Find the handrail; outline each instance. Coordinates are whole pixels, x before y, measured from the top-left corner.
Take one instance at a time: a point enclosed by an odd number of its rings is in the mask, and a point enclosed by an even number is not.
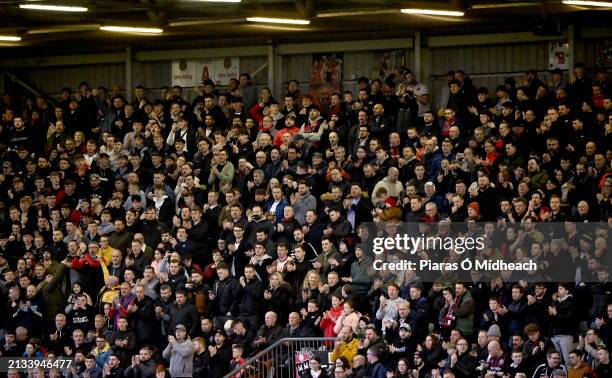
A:
[[[261,357],[281,344],[286,342],[301,341],[319,341],[323,342],[328,341],[335,341],[338,339],[334,337],[290,337],[284,338],[278,340],[274,343],[263,350],[259,352],[245,361],[245,363],[237,367],[222,378],[229,378],[244,369],[249,365],[261,358]]]

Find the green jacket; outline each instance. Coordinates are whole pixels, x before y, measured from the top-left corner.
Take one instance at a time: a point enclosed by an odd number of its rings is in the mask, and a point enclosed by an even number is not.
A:
[[[530,180],[529,185],[530,190],[534,191],[538,189],[544,189],[546,183],[548,179],[548,175],[546,171],[540,170],[541,171],[537,173],[529,176]]]
[[[460,331],[464,335],[470,335],[474,333],[474,315],[475,303],[468,289],[461,297],[457,298],[454,306],[453,307],[453,311],[456,316],[456,329]]]
[[[63,309],[65,299],[61,292],[60,287],[64,277],[64,273],[66,269],[66,265],[62,264],[58,264],[50,282],[45,279],[37,285],[37,291],[42,293],[42,297],[44,298],[47,308],[47,313],[53,316],[58,313]]]
[[[211,189],[217,189],[220,183],[224,181],[232,182],[234,177],[234,173],[235,169],[233,164],[228,160],[221,170],[217,175],[212,174],[209,176],[208,183]],[[218,163],[215,167],[219,168]]]

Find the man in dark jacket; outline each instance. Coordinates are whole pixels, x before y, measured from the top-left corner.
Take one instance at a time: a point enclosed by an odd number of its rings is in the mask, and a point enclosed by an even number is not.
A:
[[[210,363],[210,354],[207,348],[206,341],[202,338],[195,338],[193,342],[194,344],[193,369],[193,377],[202,377],[207,375]]]
[[[343,237],[345,237],[351,233],[352,229],[350,222],[343,217],[339,208],[333,208],[329,210],[329,214],[330,222],[327,227],[323,232],[324,235],[333,238],[337,244]]]
[[[142,347],[139,352],[139,355],[131,357],[131,364],[125,371],[125,378],[151,378],[155,377],[156,367],[155,361],[151,359],[152,355],[151,350],[147,347]]]
[[[196,309],[193,304],[187,302],[187,296],[185,290],[178,290],[175,295],[176,300],[175,303],[170,306],[170,330],[174,330],[178,324],[184,325],[189,335],[195,335],[199,325],[199,321]]]
[[[382,354],[382,352],[378,347],[374,346],[367,349],[367,358],[369,365],[367,369],[366,376],[374,378],[386,378],[388,370],[382,363],[380,359]]]
[[[241,294],[241,287],[237,279],[229,274],[229,269],[226,263],[221,263],[217,268],[217,273],[219,278],[215,283],[209,299],[211,300],[213,309],[213,315],[215,318],[215,324],[216,328],[222,328],[226,320],[231,317],[238,315],[240,292]]]
[[[211,378],[220,378],[229,372],[230,365],[230,361],[232,357],[232,353],[230,344],[226,342],[227,338],[227,335],[223,329],[218,329],[215,334],[214,338],[215,344],[207,348],[210,354],[209,372],[208,377]]]
[[[355,231],[359,225],[364,222],[372,222],[372,216],[371,212],[372,208],[372,204],[371,201],[364,197],[361,186],[357,183],[352,183],[350,189],[350,196],[345,199],[343,203],[347,213],[347,219],[351,224]]]
[[[103,376],[106,378],[124,378],[124,370],[119,366],[120,362],[118,356],[110,355],[107,360],[107,362],[103,368]]]
[[[469,344],[466,339],[460,338],[462,339],[457,340],[456,345],[457,349],[456,353],[450,356],[450,370],[454,373],[457,378],[467,378],[472,377],[475,373],[477,365],[476,358],[470,355],[469,350]]]
[[[252,344],[254,350],[253,354],[257,353],[258,351],[262,350],[271,345],[279,339],[281,338],[283,332],[283,328],[277,324],[277,314],[271,311],[270,311],[265,314],[264,318],[265,324],[261,326],[257,333],[256,337]]]
[[[172,289],[167,285],[162,285],[160,288],[160,294],[154,305],[155,319],[155,324],[152,323],[150,326],[155,328],[158,338],[157,345],[161,347],[167,342],[167,336],[169,335],[170,325],[170,307],[172,304]]]
[[[255,332],[254,328],[246,328],[246,325],[240,320],[235,320],[232,325],[232,330],[233,334],[232,341],[235,344],[239,344],[244,346],[244,356],[251,356],[251,351],[250,347],[252,343],[255,338]]]
[[[161,241],[161,235],[165,229],[167,229],[166,225],[158,221],[156,212],[155,207],[148,207],[144,213],[145,219],[142,223],[144,239],[147,246],[152,246],[156,247]]]
[[[573,336],[575,332],[575,326],[578,322],[576,318],[576,311],[573,296],[569,293],[570,285],[565,283],[558,284],[557,299],[549,306],[548,311],[551,318],[551,340],[557,350],[561,352],[564,362],[569,364],[569,354],[572,349],[573,341]]]
[[[136,300],[132,305],[128,306],[128,311],[132,313],[131,317],[132,323],[132,328],[139,342],[143,345],[153,342],[156,329],[150,325],[155,321],[154,303],[152,299],[145,295],[145,287],[139,283],[135,288]]]
[[[136,338],[133,332],[128,329],[128,320],[122,316],[118,321],[118,330],[115,331],[111,339],[113,354],[119,356],[121,367],[127,367],[130,363],[130,359],[135,350],[136,342]],[[134,364],[134,360],[132,358],[132,364]]]
[[[388,136],[391,131],[392,125],[388,118],[384,116],[384,106],[379,103],[373,106],[373,113],[369,123],[368,124],[368,129],[369,127],[371,137],[377,137],[381,140],[387,140]]]
[[[413,284],[410,289],[410,306],[411,310],[408,318],[410,323],[415,324],[414,333],[414,337],[419,343],[424,341],[428,327],[429,317],[429,310],[430,306],[426,297],[422,296],[423,288],[420,284]]]
[[[240,312],[239,315],[240,319],[245,322],[248,329],[256,329],[260,311],[260,304],[263,298],[263,284],[257,277],[255,267],[249,264],[244,268],[244,276],[239,279],[240,284],[242,287],[241,293],[242,291],[239,307]]]
[[[70,335],[71,335],[67,326],[67,322],[66,315],[60,313],[55,316],[55,328],[53,331],[49,331],[45,337],[47,340],[48,350],[58,353],[62,352],[64,349],[64,347],[70,345]],[[2,356],[7,357],[12,355],[6,355],[0,348],[0,352],[2,352]]]
[[[191,211],[192,222],[192,226],[189,230],[188,234],[188,238],[196,245],[193,253],[194,257],[194,262],[202,266],[204,266],[210,262],[211,258],[206,249],[208,238],[207,231],[207,226],[202,216],[202,209],[199,205],[195,205]]]

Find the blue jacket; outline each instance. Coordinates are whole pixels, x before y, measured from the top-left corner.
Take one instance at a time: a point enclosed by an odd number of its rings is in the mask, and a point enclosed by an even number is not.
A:
[[[286,200],[284,199],[283,198],[277,206],[275,212],[275,216],[276,222],[281,222],[284,217],[284,209],[288,204]],[[266,200],[265,206],[266,212],[269,212],[275,200],[271,199],[267,201]]]
[[[371,371],[370,369],[371,374],[367,377],[376,378],[386,378],[387,376],[387,372],[389,371],[380,361],[376,361],[371,367]]]

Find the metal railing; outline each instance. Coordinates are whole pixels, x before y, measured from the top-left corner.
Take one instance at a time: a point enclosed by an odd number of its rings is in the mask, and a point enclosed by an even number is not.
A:
[[[246,360],[244,364],[234,369],[222,378],[228,378],[238,376],[241,378],[294,378],[299,377],[298,372],[308,368],[309,360],[317,356],[322,359],[321,369],[328,369],[328,355],[333,349],[336,338],[308,337],[310,338],[282,338],[266,348]]]

